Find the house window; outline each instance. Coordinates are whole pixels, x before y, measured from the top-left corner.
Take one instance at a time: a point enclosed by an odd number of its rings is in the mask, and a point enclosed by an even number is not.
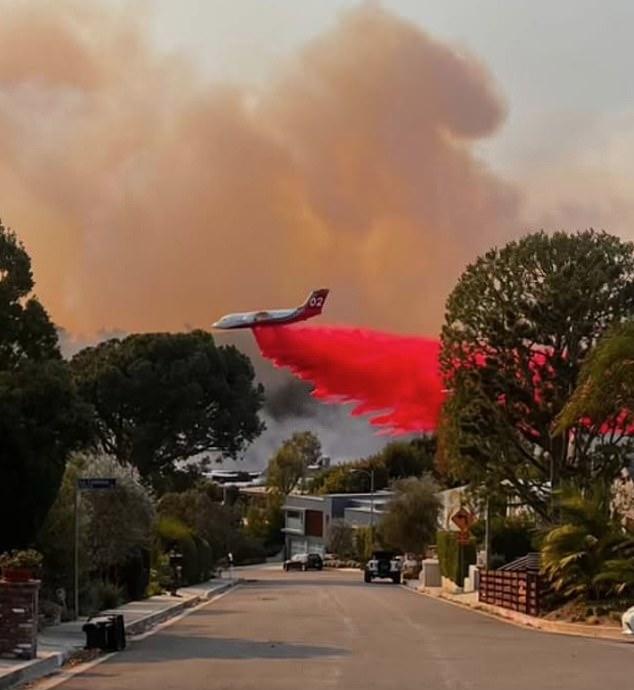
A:
[[[302,511],[294,510],[286,510],[286,528],[294,530],[303,532],[304,524],[304,517]]]

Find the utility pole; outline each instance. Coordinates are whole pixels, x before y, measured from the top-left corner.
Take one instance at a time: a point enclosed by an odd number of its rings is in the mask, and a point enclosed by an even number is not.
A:
[[[374,468],[370,472],[370,490],[371,494],[370,517],[370,523],[371,545],[374,549]]]
[[[355,468],[350,470],[351,473],[359,473],[364,474],[368,476],[370,480],[370,523],[371,547],[374,548],[374,498],[375,488],[374,473],[374,469],[366,470]]]
[[[116,487],[116,478],[102,477],[88,478],[80,477],[76,479],[75,488],[74,523],[74,591],[73,595],[74,601],[74,615],[75,621],[79,616],[79,543],[80,531],[79,520],[80,496],[82,491],[95,491],[114,490]]]
[[[79,616],[79,512],[80,490],[79,485],[76,483],[75,490],[74,515],[74,590],[73,594],[74,600],[74,619],[77,620]]]
[[[490,569],[490,558],[491,542],[490,519],[490,506],[489,497],[487,496],[485,507],[485,569],[488,570]]]

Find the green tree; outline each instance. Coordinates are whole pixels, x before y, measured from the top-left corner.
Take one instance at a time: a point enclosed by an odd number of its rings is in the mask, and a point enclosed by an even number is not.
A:
[[[192,534],[203,538],[209,543],[214,559],[224,558],[228,552],[232,550],[239,538],[238,534],[241,523],[241,514],[238,508],[234,506],[226,506],[212,500],[208,492],[197,489],[191,489],[180,493],[168,493],[162,496],[158,503],[158,512],[161,517],[175,518],[189,529]]]
[[[321,456],[321,446],[318,438],[310,431],[296,433],[283,443],[269,462],[267,474],[267,484],[270,489],[286,495],[292,491],[306,474],[306,468],[317,461]]]
[[[381,543],[381,536],[380,531],[368,527],[357,527],[354,531],[354,558],[364,563],[369,560],[377,543]]]
[[[317,463],[322,458],[322,451],[321,444],[318,437],[312,431],[306,431],[302,432],[297,432],[293,434],[290,440],[291,444],[297,449],[303,460],[306,467]]]
[[[578,424],[580,420],[587,420],[598,426],[603,424],[608,428],[615,430],[615,440],[625,432],[634,412],[634,322],[629,321],[612,327],[588,355],[581,368],[576,389],[559,416],[557,427],[557,432],[562,433]]]
[[[131,465],[122,465],[115,457],[104,455],[82,455],[77,458],[81,476],[102,477],[113,477],[117,480],[115,489],[110,491],[83,492],[81,498],[82,510],[88,514],[89,524],[86,556],[94,570],[98,572],[104,580],[111,579],[120,583],[126,562],[137,548],[149,553],[155,519],[155,509],[152,497],[145,486],[141,482],[139,472]]]
[[[354,529],[342,520],[333,520],[329,526],[327,538],[327,547],[329,552],[336,555],[341,558],[353,558],[356,554]]]
[[[383,450],[376,454],[366,458],[340,464],[322,471],[312,480],[310,488],[311,493],[361,493],[369,491],[370,487],[368,475],[361,472],[355,472],[353,470],[374,471],[374,480],[375,490],[385,489],[391,481],[409,477],[420,477],[427,473],[435,473],[434,457],[436,450],[436,438],[432,434],[407,441],[395,441],[387,444]]]
[[[438,516],[440,509],[440,502],[436,495],[439,490],[437,483],[430,477],[425,477],[421,479],[413,478],[399,480],[392,485],[396,495],[389,501],[386,514],[382,517],[379,527],[382,541],[387,545],[405,552],[424,553],[428,545],[434,542],[438,523]]]
[[[176,463],[203,452],[218,451],[233,457],[264,429],[257,413],[263,403],[263,389],[254,385],[254,371],[249,359],[232,346],[216,347],[212,336],[200,330],[189,333],[132,335],[122,340],[114,339],[81,351],[72,359],[71,367],[82,396],[94,406],[99,446],[122,462],[129,462],[158,487],[177,472]]]
[[[338,493],[367,493],[370,489],[370,479],[366,473],[374,470],[374,487],[376,491],[387,488],[389,481],[388,473],[380,455],[376,455],[368,458],[339,464],[321,472],[314,479],[310,486],[311,493],[319,494]],[[362,470],[362,472],[355,472],[355,470]]]
[[[43,307],[30,293],[34,286],[29,257],[15,235],[0,224],[0,551],[32,544],[59,489],[68,453],[90,439],[89,410],[79,398],[58,348],[56,330]]]
[[[66,589],[68,605],[72,603],[75,526],[74,506],[77,478],[81,475],[78,463],[72,461],[72,456],[65,468],[59,490],[37,536],[36,547],[43,555],[43,588],[45,597],[53,599],[56,588]],[[79,539],[80,553],[86,553],[89,524],[87,511],[80,512]],[[89,580],[90,562],[86,559],[80,559],[80,582],[85,585]]]
[[[436,438],[432,435],[422,436],[411,441],[395,441],[387,444],[380,454],[390,480],[404,479],[410,477],[420,477],[424,474],[431,474],[435,472],[434,459],[436,448]]]
[[[14,370],[22,362],[31,360],[40,361],[61,358],[58,346],[57,332],[42,304],[30,294],[34,286],[30,257],[13,232],[3,226],[0,221],[0,370]]]
[[[247,511],[246,518],[247,526],[246,530],[247,534],[261,542],[269,553],[278,551],[283,547],[284,537],[282,530],[284,526],[284,514],[282,508],[284,497],[276,491],[267,493],[265,506],[252,502]]]
[[[612,437],[604,435],[598,425],[577,425],[570,434],[552,436],[553,423],[573,392],[582,361],[609,325],[634,313],[634,246],[604,233],[588,231],[572,235],[536,233],[487,253],[466,269],[447,302],[446,317],[442,332],[441,365],[446,386],[452,393],[443,411],[439,442],[452,473],[493,494],[507,491],[519,496],[546,520],[553,517],[552,491],[569,479],[588,486],[599,475],[609,480],[619,472],[628,451],[626,440],[617,448]]]
[[[72,590],[74,541],[74,509],[77,478],[83,476],[116,478],[116,489],[109,491],[82,493],[80,512],[80,567],[82,588],[86,590],[91,579],[110,582],[127,587],[129,596],[142,596],[149,574],[149,556],[155,520],[154,502],[146,487],[142,485],[137,471],[129,465],[124,466],[113,457],[76,452],[68,462],[60,490],[38,536],[38,547],[44,555],[45,584],[49,591],[61,586],[70,594]]]

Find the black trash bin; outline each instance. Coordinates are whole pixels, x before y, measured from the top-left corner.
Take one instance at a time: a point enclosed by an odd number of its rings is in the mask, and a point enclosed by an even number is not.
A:
[[[107,627],[111,625],[109,616],[100,616],[91,618],[83,625],[82,629],[86,636],[86,649],[100,649],[105,650],[107,647]]]
[[[125,649],[126,645],[126,637],[124,621],[124,617],[121,613],[110,616],[112,624],[108,629],[107,640],[109,651],[119,651]]]
[[[118,614],[114,615],[100,616],[91,619],[81,628],[86,634],[86,649],[100,649],[104,651],[118,651],[124,649],[126,644],[124,621],[123,615]]]

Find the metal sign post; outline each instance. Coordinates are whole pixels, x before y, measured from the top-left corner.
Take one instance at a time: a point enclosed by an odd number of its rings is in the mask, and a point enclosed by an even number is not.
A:
[[[76,484],[74,512],[75,529],[74,532],[74,617],[76,620],[79,616],[79,519],[80,495],[82,491],[95,491],[112,490],[116,488],[116,478],[78,478]]]
[[[461,579],[461,586],[464,586],[464,546],[468,544],[470,540],[470,529],[476,519],[472,513],[461,507],[451,518],[452,522],[457,526],[459,531],[457,539],[459,552],[459,576]]]
[[[74,580],[73,594],[74,598],[74,619],[76,620],[79,616],[79,513],[80,491],[79,485],[77,485],[75,493],[74,512]]]

